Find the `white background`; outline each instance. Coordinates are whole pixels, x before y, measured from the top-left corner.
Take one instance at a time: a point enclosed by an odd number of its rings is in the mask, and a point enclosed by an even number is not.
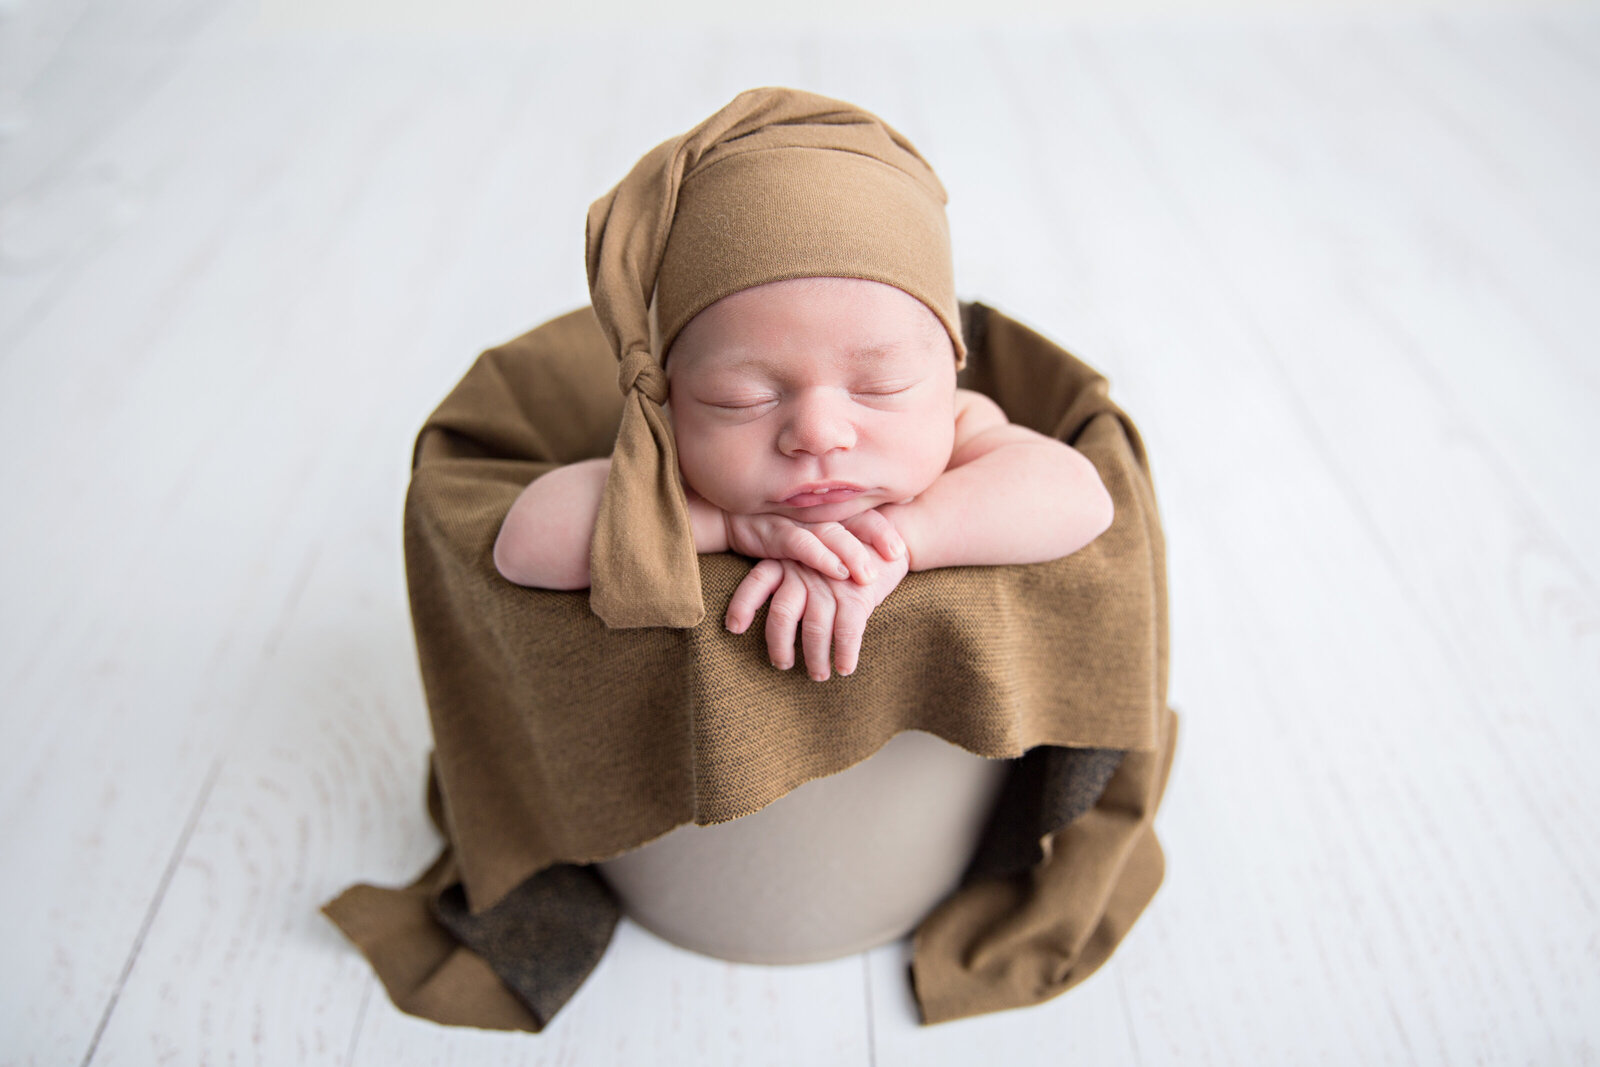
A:
[[[401,1063],[1187,1064],[1584,1063],[1600,1059],[1600,815],[1594,771],[1600,700],[1600,356],[1600,20],[1593,5],[1472,9],[1157,4],[1034,13],[990,5],[947,17],[804,6],[799,27],[747,12],[539,18],[466,8],[447,34],[436,6],[363,13],[194,0],[10,0],[0,20],[0,1056],[14,1064]],[[428,737],[405,605],[398,524],[412,434],[477,353],[583,301],[583,211],[644,152],[754,84],[793,84],[866,105],[912,137],[949,186],[960,290],[1031,323],[1103,369],[1146,433],[1169,531],[1174,699],[1185,721],[1161,828],[1169,881],[1106,969],[1049,1006],[926,1029],[915,1026],[900,945],[813,968],[765,969],[698,959],[625,925],[596,974],[542,1036],[443,1029],[399,1014],[316,906],[354,880],[407,881],[437,848],[420,797]]]

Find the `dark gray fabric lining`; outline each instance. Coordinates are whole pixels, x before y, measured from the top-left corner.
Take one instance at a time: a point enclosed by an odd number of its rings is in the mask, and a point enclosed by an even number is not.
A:
[[[1041,746],[1026,753],[1011,770],[977,850],[963,880],[964,885],[981,878],[1009,876],[1030,869],[1044,858],[1042,842],[1094,807],[1124,757],[1123,750]]]
[[[433,915],[457,941],[483,958],[499,978],[532,1012],[541,1027],[547,1024],[585,980],[605,952],[622,912],[614,896],[591,867],[562,864],[547,868],[527,879],[489,909],[474,915],[468,911],[465,892],[459,882],[449,887],[433,902]]]

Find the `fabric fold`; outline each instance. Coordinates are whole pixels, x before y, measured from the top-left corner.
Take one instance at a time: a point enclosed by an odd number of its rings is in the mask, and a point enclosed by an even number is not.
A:
[[[1128,752],[1091,808],[1045,834],[1038,863],[1008,875],[973,878],[918,926],[913,943],[912,981],[923,1022],[934,1023],[1042,1003],[1077,985],[1103,965],[1156,893],[1164,874],[1164,858],[1151,825],[1169,775],[1176,737],[1176,715],[1164,716],[1162,746],[1154,752]]]

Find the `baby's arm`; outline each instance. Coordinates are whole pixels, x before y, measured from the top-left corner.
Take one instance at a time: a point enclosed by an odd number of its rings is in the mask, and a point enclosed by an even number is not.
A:
[[[517,584],[554,590],[575,590],[590,587],[590,545],[610,463],[609,459],[593,459],[560,467],[530,483],[517,497],[501,526],[494,548],[494,562],[501,575]],[[877,577],[880,553],[885,560],[905,552],[890,524],[880,516],[870,515],[844,523],[806,524],[771,515],[731,516],[689,491],[687,502],[696,549],[700,554],[734,550],[753,557],[798,560],[822,574],[869,584]]]
[[[878,509],[899,532],[910,553],[910,570],[919,571],[951,566],[1035,563],[1065,557],[1090,543],[1111,525],[1114,505],[1094,466],[1080,452],[1061,442],[1010,422],[996,403],[984,395],[962,389],[958,394],[955,450],[947,470],[924,492],[909,503],[884,505]]]
[[[494,547],[494,562],[501,575],[516,584],[556,590],[572,590],[588,588],[590,544],[610,463],[609,459],[594,459],[558,467],[524,487],[504,519]]]

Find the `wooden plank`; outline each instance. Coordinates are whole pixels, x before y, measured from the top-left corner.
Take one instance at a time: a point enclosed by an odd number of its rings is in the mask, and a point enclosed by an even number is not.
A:
[[[162,91],[178,57],[217,38],[231,20],[228,8],[182,0],[135,0],[107,10],[76,0],[47,4],[13,4],[6,11],[6,36],[0,44],[0,133],[7,145],[7,166],[0,174],[0,203],[11,204],[20,193],[47,194],[80,164],[86,148],[108,139],[114,129]]]

